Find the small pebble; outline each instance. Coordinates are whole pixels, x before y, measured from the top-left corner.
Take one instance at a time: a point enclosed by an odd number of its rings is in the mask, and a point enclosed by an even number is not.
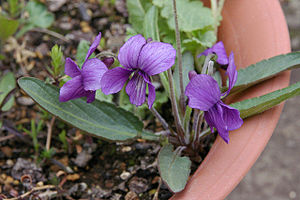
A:
[[[124,152],[129,152],[133,149],[129,146],[125,146],[123,147],[122,147],[121,151]]]
[[[14,180],[13,183],[15,185],[19,185],[20,182],[18,180]]]
[[[296,197],[297,196],[295,191],[291,191],[289,194],[289,198],[291,199],[295,199]]]
[[[17,100],[18,103],[25,106],[30,106],[34,104],[34,102],[30,97],[22,96],[23,97],[18,97]]]
[[[130,191],[126,194],[125,199],[126,200],[139,200],[139,199],[136,193],[132,191]]]
[[[41,181],[39,181],[36,185],[40,187],[44,185],[45,184]]]
[[[14,182],[14,180],[11,176],[7,176],[5,180],[5,184],[10,184]]]
[[[129,188],[132,192],[133,191],[138,194],[142,193],[148,190],[148,181],[146,179],[139,177],[133,177],[129,182]]]
[[[121,175],[120,176],[121,179],[123,180],[127,180],[131,175],[132,174],[126,171],[123,171]]]
[[[10,159],[9,158],[6,162],[6,164],[10,167],[12,167],[14,164],[14,162]]]
[[[67,175],[67,180],[71,181],[75,181],[79,179],[80,179],[80,175],[78,174],[69,174],[71,175]]]

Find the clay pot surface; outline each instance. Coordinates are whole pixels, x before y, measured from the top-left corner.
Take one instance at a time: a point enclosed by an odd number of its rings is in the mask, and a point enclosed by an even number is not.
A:
[[[255,162],[265,147],[271,136],[278,122],[283,107],[283,103],[263,113],[245,120],[243,125],[240,129],[230,132],[230,141],[228,145],[218,136],[207,156],[195,173],[190,179],[184,191],[176,194],[170,199],[175,200],[220,200],[225,198],[237,185],[246,174]],[[266,59],[284,53],[290,52],[290,40],[286,22],[278,0],[226,0],[223,11],[223,19],[219,32],[219,40],[224,41],[228,56],[232,50],[235,55],[235,62],[238,68],[244,68],[261,60]],[[235,97],[233,101],[238,101],[249,98],[262,95],[284,87],[288,86],[290,74],[289,72],[285,72],[263,83],[248,89],[246,92]]]

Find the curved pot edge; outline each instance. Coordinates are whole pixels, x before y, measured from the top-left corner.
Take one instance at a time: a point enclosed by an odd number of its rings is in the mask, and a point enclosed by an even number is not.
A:
[[[173,196],[172,199],[185,200],[200,199],[211,200],[223,199],[229,194],[245,175],[255,162],[263,150],[270,138],[274,130],[279,119],[284,104],[278,106],[257,116],[245,120],[243,127],[230,133],[230,145],[226,144],[218,137],[206,158],[189,181],[184,191]],[[224,20],[222,23],[220,39],[226,38],[225,43],[226,47],[235,52],[239,52],[240,56],[236,57],[238,66],[244,67],[254,63],[262,59],[271,57],[282,53],[286,53],[290,51],[290,41],[287,27],[284,16],[279,3],[277,0],[267,0],[263,1],[257,0],[251,0],[250,4],[237,0],[231,0],[230,4],[225,2]],[[260,24],[262,33],[268,33],[267,36],[260,36],[259,41],[238,41],[244,38],[251,37],[253,33],[249,33],[246,29],[240,28],[239,34],[245,34],[227,39],[237,30],[228,30],[223,27],[238,28],[238,24],[244,19],[240,14],[247,13],[245,10],[238,11],[238,14],[234,13],[242,3],[244,9],[252,9],[250,12],[254,10],[262,18],[268,18],[267,22],[255,21],[255,23]],[[262,84],[250,89],[246,95],[239,99],[247,98],[264,94],[283,87],[287,86],[289,82],[289,72],[285,72],[274,78]],[[247,52],[247,42],[252,49],[258,44],[264,44],[266,39],[269,45],[251,52]],[[251,22],[244,26],[254,26]],[[236,20],[238,16],[241,20]],[[263,12],[259,11],[263,8]]]

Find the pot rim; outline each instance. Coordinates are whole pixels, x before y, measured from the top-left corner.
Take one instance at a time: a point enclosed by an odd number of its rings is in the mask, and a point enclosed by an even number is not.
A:
[[[181,192],[174,195],[171,200],[218,200],[223,199],[233,190],[246,174],[255,162],[265,147],[271,136],[278,122],[284,103],[281,104],[261,114],[249,118],[245,120],[243,126],[239,129],[230,132],[230,141],[228,145],[218,136],[208,154],[195,173],[190,179],[185,189]],[[223,41],[227,50],[227,54],[232,51],[235,52],[235,60],[238,68],[244,68],[261,60],[266,59],[281,54],[291,52],[290,40],[286,21],[278,0],[230,0],[225,2],[223,13],[223,19],[219,32],[219,39]],[[247,90],[247,93],[243,93],[235,97],[235,101],[238,101],[265,94],[289,85],[290,72],[285,72],[261,84],[255,86]]]

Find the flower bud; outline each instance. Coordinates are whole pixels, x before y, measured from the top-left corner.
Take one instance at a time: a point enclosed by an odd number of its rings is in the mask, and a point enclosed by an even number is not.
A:
[[[196,71],[193,70],[188,73],[189,79],[190,80],[195,76],[197,75]]]

